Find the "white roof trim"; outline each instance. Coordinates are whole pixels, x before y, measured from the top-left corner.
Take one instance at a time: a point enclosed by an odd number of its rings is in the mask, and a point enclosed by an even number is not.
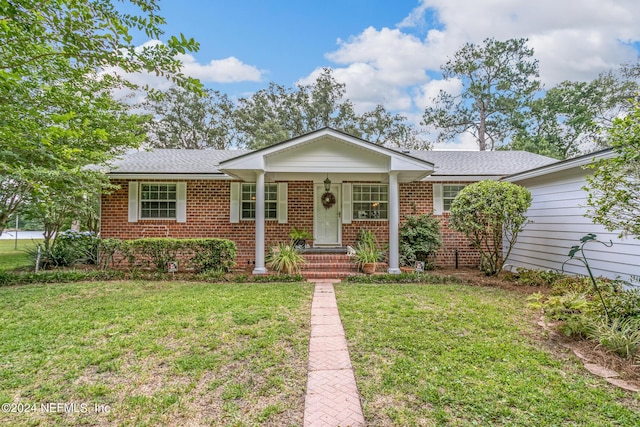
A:
[[[584,155],[570,159],[561,161],[545,166],[516,174],[508,176],[503,178],[504,181],[513,182],[517,182],[542,176],[564,171],[571,169],[585,166],[590,164],[597,160],[611,158],[617,155],[612,149],[607,149],[601,151]]]
[[[218,173],[216,174],[204,174],[164,173],[160,174],[150,173],[109,173],[107,174],[110,178],[115,179],[139,180],[146,179],[159,180],[157,179],[166,180],[232,180],[233,178],[227,175]]]
[[[298,137],[224,161],[220,162],[219,166],[220,170],[228,174],[233,175],[232,170],[265,170],[265,166],[264,159],[276,153],[287,150],[302,144],[325,137],[331,137],[381,155],[390,158],[390,170],[395,170],[394,165],[410,164],[412,168],[406,170],[421,171],[425,171],[425,176],[432,172],[434,168],[434,164],[410,155],[396,151],[386,147],[377,145],[327,127],[314,132]]]
[[[427,182],[451,182],[455,181],[468,182],[475,182],[485,180],[500,180],[505,175],[431,175],[421,180]]]

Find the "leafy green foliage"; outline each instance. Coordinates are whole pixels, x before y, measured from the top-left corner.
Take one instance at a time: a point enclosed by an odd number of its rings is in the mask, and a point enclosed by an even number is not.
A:
[[[628,234],[640,239],[640,103],[635,102],[632,111],[624,117],[616,119],[609,133],[609,141],[615,153],[614,157],[601,159],[591,165],[595,173],[587,175],[588,204],[590,208],[588,214],[594,222],[604,225],[609,231],[618,231],[621,235]]]
[[[434,267],[432,259],[437,251],[442,245],[439,220],[431,215],[424,214],[419,216],[408,216],[399,231],[400,264],[406,266],[414,266],[416,261],[421,261],[425,263],[425,269],[430,269]]]
[[[105,268],[111,265],[119,266],[125,261],[129,268],[148,268],[152,266],[159,272],[165,272],[169,262],[177,261],[182,265],[181,270],[192,269],[196,272],[200,272],[212,270],[226,272],[230,271],[235,265],[235,257],[237,253],[237,248],[234,242],[226,239],[209,238],[191,239],[151,238],[146,238],[124,241],[116,239],[104,239],[100,246],[100,265]]]
[[[640,318],[628,318],[624,319],[616,318],[611,322],[607,322],[604,318],[593,322],[588,332],[589,337],[598,341],[602,346],[624,358],[633,359],[640,356]]]
[[[147,141],[155,148],[214,149],[228,149],[234,142],[234,120],[233,115],[235,107],[226,95],[219,92],[207,89],[200,93],[194,93],[178,87],[170,89],[158,97],[150,98],[144,106],[152,113],[154,118],[148,124],[149,130]]]
[[[304,257],[296,247],[293,241],[286,243],[281,243],[271,248],[266,260],[269,267],[270,268],[279,273],[288,274],[298,274],[302,266],[306,262]]]
[[[522,268],[518,268],[515,273],[511,274],[511,279],[520,285],[548,288],[552,287],[559,279],[566,277],[563,273],[553,271],[537,270],[531,270]]]
[[[366,276],[359,275],[349,276],[343,280],[347,283],[360,283],[364,284],[369,283],[381,284],[386,283],[390,284],[397,283],[411,283],[434,284],[459,284],[463,283],[463,280],[455,276],[445,276],[438,274],[428,273],[402,273],[400,274],[378,274]]]
[[[364,229],[360,229],[358,235],[356,243],[355,252],[353,259],[362,269],[365,264],[373,264],[374,266],[373,270],[375,271],[375,264],[383,260],[386,256],[385,252],[381,250],[375,236],[371,230]]]
[[[632,79],[610,71],[601,74],[595,79],[589,82],[577,82],[565,81],[546,91],[544,96],[531,101],[531,112],[528,126],[519,130],[517,134],[509,145],[509,149],[528,151],[560,159],[566,159],[581,153],[586,146],[596,145],[603,147],[608,145],[605,131],[610,128],[615,117],[629,110],[629,100],[638,89],[638,84]]]
[[[71,266],[78,264],[85,264],[92,265],[98,263],[100,240],[93,232],[79,232],[68,230],[58,234],[54,245],[49,248],[45,248],[42,252],[40,260],[42,268],[60,267]],[[31,251],[31,255],[35,262],[36,251]]]
[[[480,269],[488,275],[494,275],[498,273],[508,258],[519,233],[525,225],[527,220],[525,214],[531,203],[531,194],[526,188],[507,182],[501,182],[485,180],[464,187],[453,201],[451,208],[450,224],[452,228],[463,233],[480,253],[481,260]],[[506,249],[503,257],[503,242]]]
[[[172,37],[165,43],[148,44],[139,48],[132,43],[131,30],[142,31],[151,39],[160,39],[165,21],[158,13],[159,8],[157,0],[133,0],[129,2],[131,13],[124,13],[109,0],[74,1],[70,0],[26,0],[18,2],[0,1],[0,87],[0,139],[2,143],[0,154],[0,232],[11,214],[25,201],[30,199],[43,200],[34,194],[47,179],[50,172],[75,173],[88,164],[100,165],[129,148],[138,146],[145,138],[140,130],[146,118],[132,113],[130,106],[113,98],[113,89],[143,89],[125,77],[125,73],[154,72],[190,89],[199,90],[200,83],[181,74],[178,54],[197,50],[198,44],[192,39]]]
[[[426,108],[422,123],[429,128],[438,132],[437,142],[446,142],[465,132],[470,133],[477,141],[481,151],[492,150],[506,141],[524,126],[530,103],[541,87],[538,77],[538,60],[532,60],[533,50],[526,46],[527,39],[513,39],[502,41],[489,38],[484,40],[483,45],[468,43],[455,53],[441,68],[445,79],[461,81],[462,91],[458,96],[442,91],[433,100],[433,105]]]
[[[420,137],[419,133],[402,115],[389,113],[382,105],[377,105],[374,110],[368,111],[360,115],[356,113],[352,102],[345,98],[345,85],[336,81],[331,68],[324,68],[312,84],[298,85],[294,88],[289,88],[273,83],[248,98],[241,98],[234,113],[237,144],[253,149],[267,146],[326,127],[337,129],[351,135],[369,140],[377,144],[410,148],[428,148],[429,143]]]

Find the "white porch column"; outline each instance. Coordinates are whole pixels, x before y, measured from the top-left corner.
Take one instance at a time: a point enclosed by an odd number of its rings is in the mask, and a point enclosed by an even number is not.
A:
[[[393,274],[400,274],[399,261],[399,195],[398,172],[390,172],[389,175],[389,266],[388,273]]]
[[[266,274],[267,270],[265,267],[265,195],[265,175],[264,171],[258,171],[256,174],[256,183],[255,228],[255,264],[253,274]]]

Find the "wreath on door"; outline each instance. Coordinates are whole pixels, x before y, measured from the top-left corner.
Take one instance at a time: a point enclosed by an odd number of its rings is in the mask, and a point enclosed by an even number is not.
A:
[[[329,191],[327,191],[321,196],[321,200],[322,204],[325,209],[329,209],[336,204],[336,199],[333,193]]]

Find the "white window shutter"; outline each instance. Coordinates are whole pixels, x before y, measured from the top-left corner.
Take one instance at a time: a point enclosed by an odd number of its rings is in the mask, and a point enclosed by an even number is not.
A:
[[[351,183],[342,183],[342,224],[351,224],[352,220],[352,187]]]
[[[230,223],[238,223],[240,219],[240,182],[231,182],[230,185]]]
[[[433,211],[434,215],[442,215],[444,210],[443,205],[443,184],[439,184],[433,183]]]
[[[278,183],[278,187],[277,194],[278,199],[277,210],[278,222],[283,224],[288,222],[288,184],[285,182],[281,183]]]
[[[187,182],[180,182],[176,184],[177,201],[176,199],[176,219],[178,223],[185,223],[187,220],[186,210],[187,200],[187,188],[186,190]]]
[[[128,182],[128,222],[138,222],[138,182]]]

